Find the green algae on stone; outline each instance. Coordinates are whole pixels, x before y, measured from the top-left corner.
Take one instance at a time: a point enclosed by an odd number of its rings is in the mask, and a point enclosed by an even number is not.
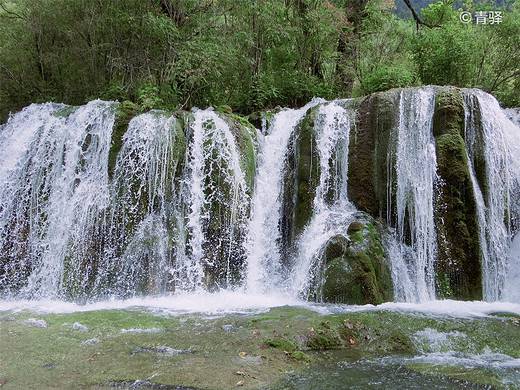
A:
[[[122,146],[122,139],[128,128],[128,125],[132,118],[133,118],[142,112],[141,108],[137,105],[127,100],[125,100],[118,105],[117,108],[115,120],[112,133],[112,137],[108,160],[108,167],[109,175],[112,176],[116,163],[117,156]]]
[[[369,303],[376,304],[391,300],[393,296],[393,286],[390,271],[386,261],[380,235],[381,228],[377,228],[366,215],[362,220],[352,221],[347,230],[347,236],[341,235],[334,236],[326,243],[318,260],[321,264],[318,268],[315,279],[311,282],[310,296],[315,300],[332,303],[365,304]]]
[[[316,193],[316,188],[319,182],[320,173],[318,152],[316,146],[316,131],[314,127],[319,107],[313,107],[305,116],[296,130],[295,135],[294,144],[296,156],[295,166],[296,170],[296,198],[294,214],[294,228],[296,237],[303,229],[310,220],[312,216],[312,207]]]
[[[316,134],[315,123],[320,105],[309,109],[303,118],[296,126],[290,138],[285,159],[285,167],[282,182],[282,206],[280,228],[282,232],[282,256],[287,257],[292,250],[297,239],[311,219],[313,214],[313,205],[320,176],[319,154],[316,145]]]
[[[212,316],[197,314],[170,316],[136,307],[132,310],[105,310],[64,314],[40,314],[28,312],[0,312],[0,324],[2,331],[0,342],[2,368],[0,378],[6,381],[6,388],[107,388],[112,383],[131,383],[153,377],[150,381],[166,386],[181,386],[212,389],[217,388],[233,388],[240,379],[244,380],[244,387],[258,389],[272,386],[291,372],[298,373],[310,366],[344,361],[345,353],[355,360],[391,356],[421,356],[428,350],[435,350],[435,342],[431,345],[423,334],[446,335],[463,339],[463,343],[452,342],[443,350],[475,355],[491,353],[514,359],[520,358],[519,325],[512,322],[507,313],[499,313],[499,317],[464,318],[445,315],[428,315],[418,312],[374,310],[334,314],[323,316],[302,307],[274,307],[268,313]],[[436,364],[410,367],[419,371],[436,369]],[[459,379],[481,383],[470,371],[467,376],[462,375]],[[241,330],[231,333],[222,330],[225,324]],[[265,348],[265,339],[272,340],[276,346]],[[482,382],[495,385],[499,388],[509,388],[500,383]],[[192,351],[189,353],[167,353],[167,351]],[[446,377],[455,377],[446,368]],[[346,352],[335,355],[330,350]],[[28,369],[32,375],[23,375]],[[304,355],[312,359],[311,363]]]
[[[374,179],[374,173],[375,165],[374,161],[375,141],[375,129],[373,125],[374,109],[375,97],[371,95],[362,100],[358,109],[354,132],[350,137],[349,153],[348,188],[349,198],[352,202],[359,210],[364,211],[372,215],[378,215],[378,210]]]
[[[209,158],[205,158],[203,168],[205,176],[203,184],[206,202],[202,207],[202,213],[207,216],[207,221],[202,228],[205,238],[203,245],[205,268],[205,284],[207,289],[211,291],[223,287],[228,287],[237,285],[242,277],[243,265],[245,258],[244,248],[241,244],[245,238],[245,224],[250,212],[250,200],[253,190],[256,167],[256,159],[253,138],[257,132],[251,124],[243,125],[248,121],[233,114],[217,112],[219,116],[226,124],[233,137],[240,164],[236,172],[226,156],[235,151],[222,152],[222,148],[231,148],[227,141],[215,141],[211,131],[207,132],[203,147]],[[202,125],[209,130],[217,126],[213,120],[208,120]],[[244,183],[237,181],[243,175]]]
[[[255,127],[243,117],[231,113],[223,112],[219,115],[229,126],[231,131],[234,136],[236,145],[240,154],[240,160],[242,169],[245,175],[246,182],[248,186],[250,196],[251,196],[253,189],[256,170],[256,158],[254,144],[256,141],[257,136]]]
[[[274,116],[283,110],[279,107],[274,109],[265,111],[255,111],[247,116],[248,122],[252,124],[260,131],[267,131],[273,123]]]
[[[81,106],[66,106],[54,112],[53,115],[56,117],[68,118],[70,115],[77,111],[80,107]]]
[[[435,215],[437,231],[438,257],[435,265],[438,278],[436,282],[437,294],[438,298],[448,298],[474,300],[482,299],[481,258],[479,240],[477,211],[474,191],[468,166],[468,160],[465,143],[463,138],[465,113],[463,99],[459,89],[448,87],[437,90],[435,101],[435,109],[433,117],[433,133],[435,137],[438,173],[440,178],[439,194],[436,200]],[[446,277],[450,283],[446,285]]]
[[[277,338],[270,339],[266,339],[264,342],[265,344],[275,348],[281,349],[281,350],[290,352],[296,350],[296,346],[294,344],[287,340],[281,337],[275,337]]]
[[[386,210],[389,204],[395,205],[394,199],[387,199],[388,195],[392,196],[392,191],[388,191],[388,187],[396,176],[395,169],[396,138],[395,131],[398,121],[399,89],[373,94],[362,99],[358,103],[358,108],[356,118],[356,124],[350,137],[349,156],[348,190],[350,199],[360,210],[368,213],[374,217],[392,215],[392,210]]]

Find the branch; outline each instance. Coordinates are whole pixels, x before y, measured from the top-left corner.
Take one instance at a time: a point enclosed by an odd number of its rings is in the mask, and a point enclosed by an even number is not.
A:
[[[13,19],[22,19],[23,21],[23,17],[16,13],[7,9],[3,3],[4,2],[0,2],[0,8],[9,15],[11,15],[7,17]]]
[[[439,25],[433,25],[426,22],[421,19],[416,12],[412,6],[410,2],[410,0],[403,0],[406,5],[410,10],[415,21],[416,21],[417,25],[423,25],[429,28],[437,28],[442,27]]]

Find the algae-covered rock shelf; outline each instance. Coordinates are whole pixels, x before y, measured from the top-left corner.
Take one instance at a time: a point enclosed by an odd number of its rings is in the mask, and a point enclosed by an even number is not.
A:
[[[430,86],[381,92],[359,99],[326,101],[316,98],[300,109],[280,109],[252,114],[249,119],[236,115],[229,106],[172,113],[154,110],[144,113],[134,103],[94,101],[78,108],[55,103],[35,104],[14,115],[0,129],[0,290],[2,299],[63,299],[78,302],[200,291],[239,290],[253,293],[280,292],[318,302],[360,304],[394,301],[418,302],[441,298],[494,301],[519,299],[513,288],[520,280],[520,255],[516,238],[520,217],[520,128],[513,122],[516,110],[503,111],[492,96],[478,90]]]
[[[238,387],[253,389],[305,389],[346,388],[350,385],[362,388],[390,389],[409,388],[416,386],[457,389],[513,389],[520,385],[520,377],[517,369],[520,358],[520,317],[512,314],[498,313],[482,317],[434,314],[410,310],[365,310],[324,315],[305,307],[284,306],[272,308],[267,312],[220,315],[189,314],[171,315],[137,307],[125,310],[102,310],[61,314],[43,314],[32,311],[3,311],[0,315],[1,337],[0,341],[1,355],[0,384],[7,389],[33,388],[50,389],[90,388],[227,389]]]

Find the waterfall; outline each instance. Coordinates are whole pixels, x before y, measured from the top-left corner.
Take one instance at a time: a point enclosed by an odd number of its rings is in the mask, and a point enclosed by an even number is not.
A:
[[[92,236],[109,201],[108,188],[108,156],[115,111],[111,103],[95,101],[74,110],[58,104],[32,105],[16,116],[4,127],[0,141],[2,189],[0,196],[0,250],[2,254],[2,279],[15,272],[19,278],[26,276],[27,280],[16,280],[14,285],[21,288],[26,297],[54,297],[60,294],[65,284],[72,283],[81,288],[82,280],[80,251],[89,242],[96,239]]]
[[[107,294],[120,292],[131,295],[136,292],[156,293],[170,291],[176,283],[174,265],[176,256],[181,256],[184,251],[184,203],[181,197],[181,183],[175,182],[175,175],[182,158],[179,146],[184,148],[183,131],[177,131],[177,119],[162,112],[155,111],[135,117],[131,120],[121,141],[122,145],[116,160],[111,188],[111,205],[106,224],[107,245],[105,246],[103,263],[94,289],[100,294]]]
[[[315,99],[300,109],[287,109],[275,114],[264,138],[258,158],[258,165],[256,179],[255,192],[252,199],[252,214],[249,224],[247,242],[247,276],[246,283],[248,291],[255,293],[270,291],[281,288],[283,275],[279,249],[277,245],[280,236],[279,225],[281,208],[280,193],[284,164],[284,160],[289,140],[293,131],[297,124],[303,117],[309,108],[323,101]]]
[[[399,102],[399,118],[397,132],[396,169],[397,175],[395,187],[396,218],[396,239],[402,244],[392,248],[392,254],[397,257],[392,262],[394,282],[402,292],[403,299],[423,301],[435,298],[434,277],[434,264],[436,253],[436,237],[434,219],[434,186],[437,176],[436,154],[432,131],[432,123],[435,93],[431,87],[414,90],[402,90]],[[394,183],[388,182],[389,188],[394,188]]]
[[[520,127],[520,108],[508,108],[510,109],[505,109],[504,111],[507,117],[515,124]]]
[[[189,286],[199,286],[203,280],[207,287],[232,287],[242,271],[242,266],[236,264],[242,256],[242,236],[245,235],[250,200],[245,176],[242,167],[241,159],[235,139],[227,123],[215,113],[209,110],[203,111],[195,111],[192,127],[193,138],[190,150],[190,159],[189,163],[190,177],[188,186],[190,209],[187,219],[190,251],[184,265],[180,265],[184,270],[184,278]],[[224,257],[224,269],[220,270],[219,259],[219,255]],[[219,282],[212,279],[219,276]]]
[[[316,189],[316,195],[314,199],[312,217],[298,241],[296,259],[290,279],[290,288],[293,294],[308,295],[309,284],[312,279],[318,276],[321,266],[319,259],[322,255],[321,251],[328,240],[336,234],[345,234],[348,226],[352,219],[352,215],[356,210],[347,197],[348,150],[350,139],[350,131],[355,113],[353,109],[347,110],[340,104],[342,103],[348,106],[349,102],[335,102],[320,105],[317,114],[314,125],[316,133],[316,148],[318,152],[320,169],[319,183]]]
[[[170,113],[156,110],[123,120],[119,103],[94,101],[80,108],[51,103],[28,106],[0,128],[0,289],[4,297],[68,299],[78,301],[110,297],[242,289],[246,294],[284,293],[290,296],[320,300],[320,282],[330,273],[350,272],[352,258],[361,254],[367,259],[365,276],[378,267],[377,283],[392,274],[395,301],[422,302],[436,298],[436,273],[446,269],[447,281],[457,288],[471,278],[475,292],[482,276],[483,298],[488,301],[520,299],[515,291],[520,279],[520,129],[516,123],[518,110],[503,111],[494,97],[478,90],[463,90],[464,118],[459,90],[425,87],[390,92],[362,100],[313,100],[300,109],[285,109],[265,114],[263,130],[258,132],[241,118],[209,109]],[[445,250],[462,218],[449,221],[445,216],[471,195],[471,224],[463,226],[475,251],[456,264],[457,255]],[[443,171],[447,161],[438,140],[444,135],[453,136],[463,150],[464,192]],[[448,114],[455,118],[449,134],[443,132],[437,114],[442,90],[459,104]],[[336,263],[335,268],[325,262],[326,252],[334,245]],[[452,188],[460,193],[449,210],[446,192]],[[362,187],[363,206],[353,196],[356,185]],[[458,279],[468,263],[478,265]],[[349,225],[361,232],[358,236],[347,234]],[[379,302],[392,296],[378,293]],[[469,247],[453,245],[460,252]],[[348,171],[359,173],[354,180]]]
[[[465,135],[474,191],[476,195],[479,226],[479,231],[482,259],[484,299],[488,301],[497,301],[504,298],[504,287],[508,270],[508,257],[514,256],[514,251],[508,255],[508,249],[511,244],[511,237],[512,229],[517,227],[511,226],[511,214],[519,215],[512,205],[518,205],[520,185],[520,129],[512,124],[493,97],[478,90],[472,90],[465,96],[466,108],[466,118]]]

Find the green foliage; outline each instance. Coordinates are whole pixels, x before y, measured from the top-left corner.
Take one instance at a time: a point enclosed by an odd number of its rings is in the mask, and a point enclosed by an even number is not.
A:
[[[458,22],[454,21],[445,25],[441,28],[426,29],[420,32],[415,39],[413,49],[415,62],[416,62],[422,82],[427,84],[448,85],[463,87],[471,84],[473,65],[475,62],[475,45],[477,44],[471,26]],[[457,17],[454,13],[452,17]]]
[[[137,89],[138,98],[138,102],[143,109],[150,109],[159,108],[163,107],[164,103],[163,99],[160,96],[160,91],[158,86],[148,84],[144,84]]]
[[[396,66],[390,66],[383,68],[376,69],[375,71],[367,76],[364,81],[363,90],[365,94],[387,90],[393,88],[404,87],[413,85],[415,77],[414,73],[408,69],[398,65]]]
[[[429,4],[426,8],[422,9],[422,16],[424,17],[424,21],[432,25],[441,25],[451,21],[456,16],[453,10],[453,6],[456,0],[442,0]]]
[[[517,0],[508,8],[498,6],[496,3],[482,2],[475,4],[471,0],[464,3],[464,8],[473,15],[475,11],[502,11],[502,22],[493,24],[464,24],[458,18],[463,9],[455,10],[453,0],[445,0],[431,4],[422,11],[426,22],[441,26],[433,29],[421,29],[413,41],[413,55],[422,82],[428,84],[451,85],[462,87],[477,87],[496,95],[504,106],[520,106],[520,4]]]
[[[404,87],[416,85],[418,78],[415,65],[410,54],[410,43],[414,33],[413,27],[409,22],[401,20],[384,8],[380,0],[371,0],[366,7],[367,14],[362,25],[361,37],[358,43],[358,53],[355,65],[358,84],[356,92],[358,95],[381,91],[396,87]]]
[[[77,106],[95,98],[136,102],[145,109],[160,108],[168,110],[226,104],[243,114],[277,106],[299,106],[317,95],[328,99],[359,95],[398,86],[403,87],[421,83],[450,84],[482,88],[497,95],[505,105],[520,105],[520,8],[517,1],[504,10],[492,2],[475,4],[467,0],[464,6],[471,12],[481,9],[503,10],[503,22],[492,26],[460,23],[452,0],[436,2],[423,9],[424,20],[441,27],[416,31],[413,23],[399,19],[391,13],[393,2],[385,0],[364,0],[357,2],[342,0],[255,0],[173,1],[111,0],[95,1],[73,0],[18,0],[0,2],[0,121],[5,120],[8,113],[34,102],[55,101]]]

